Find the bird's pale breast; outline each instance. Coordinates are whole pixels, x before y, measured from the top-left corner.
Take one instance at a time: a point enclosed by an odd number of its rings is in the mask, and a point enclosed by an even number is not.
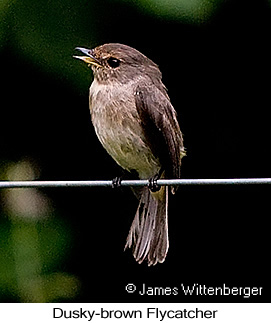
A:
[[[136,170],[140,178],[150,178],[160,171],[160,162],[153,154],[146,140],[135,105],[133,88],[130,84],[118,86],[115,83],[102,85],[98,85],[95,79],[90,88],[90,110],[93,124],[97,135],[104,148],[121,167],[129,171]]]

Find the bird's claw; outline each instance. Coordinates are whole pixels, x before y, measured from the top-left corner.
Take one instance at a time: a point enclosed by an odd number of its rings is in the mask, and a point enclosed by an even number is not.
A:
[[[156,176],[151,177],[149,180],[148,188],[153,192],[155,192],[159,191],[161,187],[157,184],[157,180],[159,179],[159,175],[154,175]]]
[[[112,188],[120,188],[121,187],[121,183],[122,179],[121,177],[115,177],[112,181]]]

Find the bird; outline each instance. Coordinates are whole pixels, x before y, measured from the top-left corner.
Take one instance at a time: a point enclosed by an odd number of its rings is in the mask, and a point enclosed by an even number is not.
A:
[[[89,90],[89,106],[92,123],[99,141],[108,153],[127,173],[140,179],[149,179],[149,185],[141,188],[133,188],[134,193],[140,202],[126,240],[125,249],[132,248],[134,258],[140,264],[145,260],[149,267],[164,262],[169,248],[168,228],[168,201],[169,189],[174,195],[177,187],[158,186],[156,181],[160,178],[180,178],[181,159],[187,154],[183,144],[183,136],[177,118],[177,113],[172,105],[165,86],[162,81],[162,74],[157,64],[139,51],[132,47],[118,43],[107,43],[91,49],[80,47],[74,48],[81,54],[73,57],[86,63],[92,69],[94,78]],[[119,177],[115,184],[121,184]]]

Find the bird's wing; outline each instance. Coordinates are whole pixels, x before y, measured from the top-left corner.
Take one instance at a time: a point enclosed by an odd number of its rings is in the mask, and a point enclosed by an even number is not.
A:
[[[161,91],[158,87],[153,84],[148,86],[138,85],[135,94],[135,98],[136,106],[141,122],[146,138],[152,150],[153,154],[159,158],[163,168],[166,172],[166,176],[171,178],[180,178],[180,173],[181,159],[185,154],[185,150],[183,144],[183,138],[176,116],[176,112],[171,104],[169,99],[166,94]]]

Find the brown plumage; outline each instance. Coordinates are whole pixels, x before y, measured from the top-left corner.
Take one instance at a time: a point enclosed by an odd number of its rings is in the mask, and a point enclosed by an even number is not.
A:
[[[162,75],[157,65],[138,51],[126,45],[112,43],[103,45],[91,50],[79,48],[86,56],[75,56],[91,65],[94,75],[94,80],[90,88],[90,107],[92,122],[99,140],[107,151],[120,166],[129,172],[137,173],[140,179],[148,179],[160,176],[167,178],[180,178],[181,160],[185,153],[181,131],[176,117],[176,113],[170,101],[162,81]],[[158,192],[151,192],[147,186],[135,193],[139,199],[139,205],[127,238],[126,247],[133,248],[133,254],[136,260],[140,263],[147,259],[149,266],[165,260],[168,248],[168,187],[161,187]]]

